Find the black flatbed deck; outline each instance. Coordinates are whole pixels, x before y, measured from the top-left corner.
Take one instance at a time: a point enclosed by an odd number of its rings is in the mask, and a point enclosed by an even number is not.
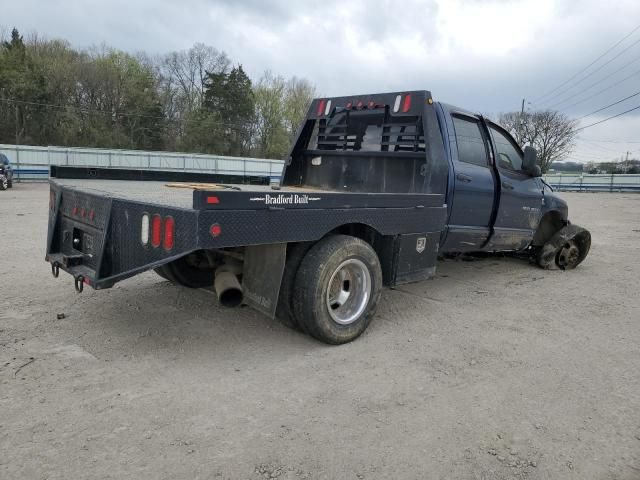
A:
[[[232,192],[247,192],[261,194],[268,193],[274,195],[281,193],[306,194],[331,193],[349,193],[300,187],[283,187],[274,189],[269,185],[227,184],[216,184],[218,188],[213,187],[214,184],[194,182],[181,182],[122,180],[81,179],[59,179],[55,178],[50,181],[64,188],[72,189],[77,192],[86,194],[119,199],[120,200],[186,209],[194,208],[194,191],[205,191],[212,194]]]
[[[174,209],[189,210],[236,210],[325,209],[386,208],[412,208],[443,207],[443,196],[439,194],[413,193],[383,193],[322,190],[314,187],[294,186],[275,187],[267,185],[184,182],[86,179],[64,179],[52,178],[51,183],[65,190],[77,194]]]
[[[91,173],[71,171],[65,177],[51,176],[51,189],[47,259],[53,266],[66,271],[94,288],[108,288],[118,281],[149,269],[158,267],[197,250],[210,250],[316,241],[328,234],[346,228],[368,229],[385,238],[389,248],[397,243],[400,234],[408,243],[402,248],[415,251],[416,237],[426,239],[424,246],[430,253],[425,261],[432,262],[438,249],[438,239],[445,223],[446,207],[443,194],[427,193],[389,193],[328,190],[302,186],[270,186],[262,179],[262,184],[224,182],[225,178],[165,178],[145,179],[136,171],[125,179],[103,178],[112,172],[97,171]],[[149,225],[152,219],[163,223],[164,227],[158,226],[157,237],[149,238]],[[171,225],[170,240],[164,233],[168,221]]]

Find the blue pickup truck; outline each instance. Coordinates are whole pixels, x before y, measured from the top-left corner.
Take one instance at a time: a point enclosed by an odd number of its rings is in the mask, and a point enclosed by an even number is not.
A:
[[[433,100],[428,90],[314,99],[300,128],[278,185],[186,178],[171,172],[150,178],[149,172],[59,169],[52,172],[47,257],[56,278],[62,269],[73,276],[76,290],[109,288],[118,281],[152,269],[169,282],[189,288],[213,288],[222,304],[228,306],[246,304],[326,343],[339,344],[354,340],[366,329],[376,310],[382,287],[427,279],[434,274],[440,254],[470,252],[513,252],[532,258],[540,267],[566,270],[575,268],[588,255],[591,239],[588,231],[569,222],[567,204],[542,181],[534,148],[521,149],[503,127],[477,114]]]

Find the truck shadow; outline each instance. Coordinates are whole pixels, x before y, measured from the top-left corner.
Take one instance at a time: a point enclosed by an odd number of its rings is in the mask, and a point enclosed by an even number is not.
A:
[[[298,331],[286,327],[277,320],[269,318],[247,307],[223,308],[212,291],[201,289],[197,290],[176,286],[149,273],[134,279],[122,282],[113,289],[90,293],[75,308],[76,328],[84,330],[87,336],[96,336],[94,345],[99,345],[99,336],[107,335],[112,348],[139,353],[167,354],[220,356],[258,350],[276,351],[283,356],[297,356],[314,350],[331,348]],[[377,341],[375,335],[391,333],[395,319],[407,316],[407,293],[419,302],[436,302],[445,310],[453,292],[464,296],[489,295],[509,285],[535,281],[544,275],[544,271],[536,268],[523,259],[506,256],[465,256],[439,260],[436,276],[429,280],[403,285],[393,289],[385,289],[376,317],[365,334],[355,343]],[[422,311],[421,316],[429,318],[429,308]],[[76,322],[89,323],[93,324],[89,328]],[[438,322],[434,317],[429,322]]]

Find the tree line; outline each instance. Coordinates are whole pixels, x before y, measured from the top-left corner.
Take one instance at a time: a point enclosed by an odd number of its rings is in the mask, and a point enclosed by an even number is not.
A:
[[[73,48],[67,41],[41,39],[36,34],[25,40],[15,27],[9,35],[0,35],[0,143],[180,151],[229,155],[281,158],[286,155],[315,93],[315,86],[306,79],[294,77],[286,79],[267,70],[257,82],[250,79],[240,64],[235,64],[225,53],[205,44],[196,44],[190,49],[157,56],[142,54],[133,55],[104,45],[81,50]]]

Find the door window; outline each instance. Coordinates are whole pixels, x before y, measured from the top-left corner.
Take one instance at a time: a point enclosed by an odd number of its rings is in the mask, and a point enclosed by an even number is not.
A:
[[[453,121],[456,136],[456,140],[458,151],[458,160],[467,163],[487,167],[487,160],[488,154],[486,144],[478,121],[463,118],[454,116]]]
[[[513,142],[513,141],[498,129],[493,126],[490,126],[492,132],[496,150],[498,167],[505,169],[521,172],[523,159],[521,151]]]

